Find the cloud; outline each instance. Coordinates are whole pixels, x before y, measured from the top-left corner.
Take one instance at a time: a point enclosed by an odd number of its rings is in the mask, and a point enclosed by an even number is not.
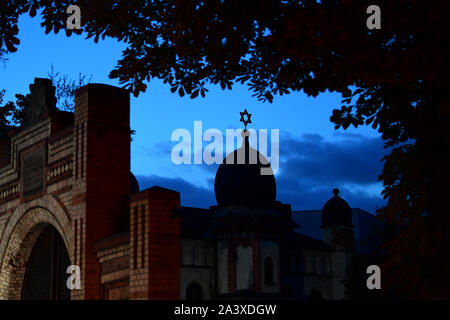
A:
[[[326,201],[332,197],[332,192],[333,188],[338,187],[340,190],[340,196],[346,200],[352,208],[359,208],[375,214],[376,209],[384,205],[383,199],[375,193],[371,193],[360,190],[357,185],[341,186],[331,181],[318,186],[312,186],[311,182],[307,182],[295,181],[295,180],[285,176],[281,176],[277,178],[277,199],[285,203],[291,204],[293,210],[315,210],[322,209]]]
[[[215,204],[215,198],[212,189],[208,189],[197,186],[181,178],[170,178],[153,175],[138,175],[136,177],[140,186],[140,190],[144,190],[153,186],[158,186],[180,192],[180,201],[182,206],[189,206],[207,208],[211,205]]]
[[[383,147],[383,141],[379,138],[375,138],[356,135],[340,135],[341,139],[334,141],[327,141],[321,136],[317,134],[305,134],[299,138],[284,134],[285,139],[280,139],[280,170],[277,176],[277,199],[287,203],[291,203],[295,209],[301,210],[306,209],[321,209],[326,201],[332,196],[332,189],[336,187],[340,189],[342,197],[348,201],[351,207],[357,207],[372,212],[384,205],[384,200],[380,197],[381,185],[377,180],[382,168],[382,158],[387,152]]]
[[[381,160],[386,153],[383,147],[383,141],[379,138],[362,137],[351,136],[338,141],[325,141],[320,135],[314,134],[305,134],[301,138],[297,138],[290,136],[280,141],[280,162],[281,175],[287,175],[294,179],[300,179],[314,183],[318,185],[325,183],[333,182],[339,184],[351,183],[366,184],[375,183],[382,168],[382,164]]]

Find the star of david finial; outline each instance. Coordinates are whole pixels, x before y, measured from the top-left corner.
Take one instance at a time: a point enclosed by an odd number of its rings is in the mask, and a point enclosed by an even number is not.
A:
[[[241,117],[240,121],[244,123],[245,127],[245,132],[247,129],[247,125],[250,123],[252,123],[251,118],[251,114],[248,113],[247,109],[245,109],[244,112],[240,112]],[[246,119],[244,118],[245,116],[246,118]]]

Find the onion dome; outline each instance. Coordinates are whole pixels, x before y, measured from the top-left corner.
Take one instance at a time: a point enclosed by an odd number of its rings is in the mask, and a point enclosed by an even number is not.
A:
[[[352,226],[352,214],[351,209],[347,202],[339,196],[339,189],[336,188],[333,190],[334,196],[326,202],[322,210],[322,226]]]
[[[219,167],[216,173],[215,182],[215,195],[217,203],[222,206],[235,205],[245,205],[264,206],[274,204],[276,199],[276,184],[272,169],[266,157],[253,148],[249,144],[250,131],[244,130],[241,136],[244,138],[242,146],[226,156],[223,162]]]

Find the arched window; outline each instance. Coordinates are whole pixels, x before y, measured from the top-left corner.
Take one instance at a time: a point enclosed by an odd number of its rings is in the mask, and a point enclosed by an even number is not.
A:
[[[203,291],[201,285],[196,282],[192,282],[194,283],[189,284],[186,290],[186,300],[203,300]]]
[[[264,262],[264,281],[265,285],[274,285],[275,283],[275,275],[274,264],[272,258],[268,257],[267,257]]]

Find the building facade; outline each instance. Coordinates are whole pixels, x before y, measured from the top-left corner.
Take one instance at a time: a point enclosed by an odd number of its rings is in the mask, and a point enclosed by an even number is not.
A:
[[[296,299],[318,298],[345,299],[345,289],[342,283],[348,273],[355,247],[351,208],[337,193],[326,203],[321,213],[323,239],[317,239],[298,232],[299,225],[292,219],[291,207],[276,200],[276,183],[273,175],[260,175],[261,168],[270,169],[270,165],[248,142],[248,131],[244,131],[243,145],[227,156],[217,172],[214,186],[217,203],[206,209],[181,207],[179,192],[156,186],[140,191],[137,181],[130,171],[129,95],[126,91],[109,85],[89,84],[76,93],[74,114],[57,110],[53,86],[48,79],[36,79],[30,87],[23,126],[9,128],[0,134],[0,299],[243,299],[247,298]],[[67,268],[71,265],[79,266],[81,283],[80,289],[67,289]],[[243,164],[233,161],[242,156],[245,160]],[[255,156],[256,164],[250,161]]]

